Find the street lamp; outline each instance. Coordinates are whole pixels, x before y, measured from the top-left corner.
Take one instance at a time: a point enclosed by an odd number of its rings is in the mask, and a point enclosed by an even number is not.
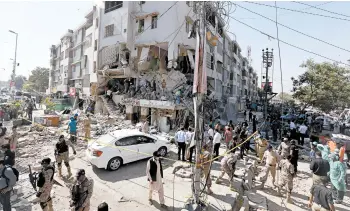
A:
[[[18,33],[15,32],[11,30],[9,30],[9,32],[14,34],[16,35],[16,39],[15,52],[14,62],[13,67],[13,71],[11,79],[12,79],[12,83],[14,83],[15,79],[16,69],[17,64],[16,60],[17,52],[17,45],[18,37]]]

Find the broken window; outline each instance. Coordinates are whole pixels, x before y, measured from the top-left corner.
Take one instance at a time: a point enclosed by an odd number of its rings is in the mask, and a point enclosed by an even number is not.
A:
[[[152,16],[151,29],[153,29],[157,28],[157,24],[158,16]]]
[[[114,24],[110,24],[112,25],[107,25],[105,28],[105,37],[113,36],[114,34]]]
[[[140,19],[139,21],[138,32],[141,33],[144,31],[144,19]]]
[[[107,13],[120,8],[123,6],[123,1],[105,1],[105,13]]]
[[[189,33],[190,29],[190,23],[186,21],[186,33]]]

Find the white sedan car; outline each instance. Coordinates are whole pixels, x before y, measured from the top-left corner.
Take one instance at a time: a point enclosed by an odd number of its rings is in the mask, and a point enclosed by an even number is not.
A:
[[[102,136],[95,141],[89,144],[86,153],[89,162],[99,168],[104,168],[108,170],[114,171],[120,168],[121,165],[151,157],[154,151],[159,151],[160,156],[164,157],[167,153],[170,145],[170,141],[166,138],[158,135],[153,135],[144,133],[137,130],[124,129],[122,130],[118,130]]]

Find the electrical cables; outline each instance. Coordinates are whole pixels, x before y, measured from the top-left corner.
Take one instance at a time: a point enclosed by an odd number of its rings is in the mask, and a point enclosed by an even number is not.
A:
[[[294,3],[305,5],[310,7],[311,8],[317,9],[323,11],[333,14],[334,14],[350,18],[350,16],[348,15],[346,15],[339,13],[334,12],[320,8],[316,6],[310,5],[302,2],[292,1]]]
[[[235,18],[230,16],[230,18],[254,30],[259,32],[264,35],[268,36],[270,38],[278,40],[283,43],[290,46],[300,50],[320,57],[337,63],[345,65],[349,67],[350,67],[350,65],[343,62],[339,61],[336,60],[312,51],[305,49],[295,45],[282,40],[275,37],[260,30]]]
[[[339,46],[333,44],[328,42],[312,36],[297,30],[285,25],[273,20],[273,19],[267,17],[259,13],[253,11],[240,5],[237,4],[235,5],[241,8],[257,15],[271,21],[288,29],[303,35],[310,38],[314,39],[318,41],[334,47],[350,53],[350,50],[348,50]]]
[[[291,11],[300,13],[312,15],[316,16],[320,16],[322,17],[334,19],[346,21],[350,21],[350,19],[341,18],[333,16],[324,15],[320,14],[307,12],[299,10],[289,9],[290,8],[276,7],[279,9]],[[247,3],[259,5],[263,6],[270,7],[274,8],[274,6],[269,5],[256,2],[254,2],[244,1]]]

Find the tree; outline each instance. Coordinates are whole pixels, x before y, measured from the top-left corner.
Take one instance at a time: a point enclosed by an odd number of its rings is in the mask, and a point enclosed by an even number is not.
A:
[[[22,90],[23,86],[26,81],[27,80],[25,76],[19,75],[15,77],[15,88],[19,90]]]
[[[23,86],[23,90],[24,88],[27,92],[28,91],[45,92],[48,87],[49,83],[49,68],[40,67],[36,67],[35,69],[31,71],[31,75],[30,75],[28,80]]]
[[[316,107],[323,111],[328,112],[339,107],[343,107],[349,102],[350,98],[347,93],[350,91],[349,70],[336,64],[326,63],[328,62],[320,63],[316,63],[310,59],[301,65],[301,67],[306,68],[306,72],[300,75],[296,78],[291,78],[293,82],[293,98],[299,100],[302,105],[302,110],[310,106]]]

